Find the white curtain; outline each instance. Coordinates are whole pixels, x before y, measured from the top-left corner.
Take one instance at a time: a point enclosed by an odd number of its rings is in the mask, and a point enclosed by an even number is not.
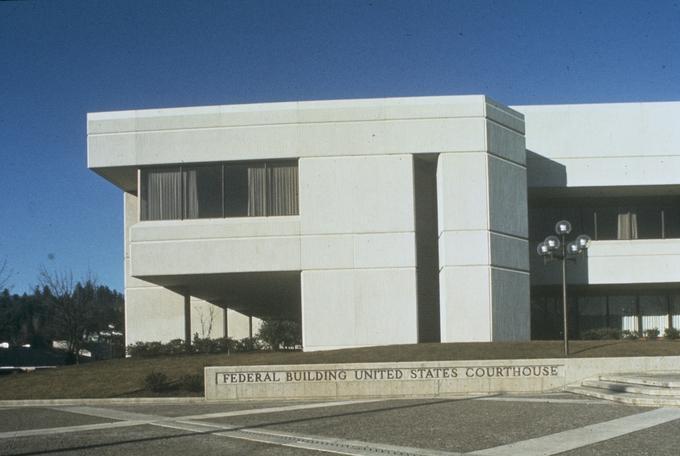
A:
[[[268,185],[269,189],[268,216],[298,215],[298,168],[296,163],[288,163],[286,164],[273,164],[268,167]]]
[[[631,212],[618,213],[617,239],[622,240],[627,240],[638,239],[637,218],[636,213]]]
[[[198,218],[199,214],[198,182],[198,170],[194,169],[185,169],[183,174],[185,199],[184,206],[184,218],[189,219]]]
[[[167,169],[144,170],[143,177],[146,181],[146,201],[143,200],[142,210],[143,208],[142,220],[168,220],[181,218],[181,174],[179,168],[169,168]]]
[[[266,168],[262,165],[253,165],[248,167],[248,216],[265,216],[267,213],[267,203],[266,199],[267,195],[266,188]]]

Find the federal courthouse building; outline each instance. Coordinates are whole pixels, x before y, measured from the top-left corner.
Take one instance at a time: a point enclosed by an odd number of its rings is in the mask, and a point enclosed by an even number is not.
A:
[[[301,322],[304,350],[439,341],[512,341],[561,337],[561,270],[558,263],[544,264],[535,245],[554,231],[555,221],[568,219],[575,234],[588,234],[593,240],[586,254],[568,266],[570,328],[576,338],[588,330],[606,327],[633,330],[680,328],[680,102],[525,106],[507,107],[484,96],[437,97],[318,101],[93,113],[88,115],[88,165],[122,191],[124,208],[126,343],[201,336],[242,338],[256,331],[259,318],[284,318]]]

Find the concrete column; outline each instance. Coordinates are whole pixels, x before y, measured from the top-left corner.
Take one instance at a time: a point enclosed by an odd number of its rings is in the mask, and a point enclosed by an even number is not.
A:
[[[524,161],[523,141],[504,141],[501,145],[489,143],[489,151],[440,154],[437,169],[440,277],[440,314],[442,342],[477,341],[528,340],[530,335],[529,306],[529,281],[526,167]],[[495,137],[489,133],[489,140]]]
[[[376,155],[299,159],[300,185],[301,275],[303,347],[305,351],[362,346],[417,342],[417,317],[413,166],[412,155]]]

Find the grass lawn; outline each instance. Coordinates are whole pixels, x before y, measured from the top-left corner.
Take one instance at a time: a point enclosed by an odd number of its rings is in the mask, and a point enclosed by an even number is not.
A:
[[[298,352],[286,352],[282,353],[260,352],[238,354],[182,355],[153,358],[135,358],[101,361],[75,366],[66,366],[51,370],[0,376],[0,400],[19,399],[90,398],[145,397],[158,395],[144,390],[144,378],[152,371],[164,372],[173,382],[183,375],[202,375],[204,366],[341,363],[457,360],[563,358],[563,345],[561,341],[533,341],[524,343],[463,343],[399,345],[306,353]],[[680,340],[638,341],[605,340],[601,341],[570,341],[571,357],[680,356]],[[202,394],[174,389],[169,395],[176,396],[189,396]]]

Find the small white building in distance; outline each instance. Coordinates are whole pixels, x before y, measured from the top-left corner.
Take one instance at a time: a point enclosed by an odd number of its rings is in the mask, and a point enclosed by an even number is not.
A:
[[[484,96],[432,97],[298,102],[94,113],[88,115],[88,167],[120,188],[124,195],[126,342],[184,339],[192,336],[241,338],[257,332],[257,319],[276,318],[300,321],[305,351],[419,342],[508,341],[561,337],[560,265],[544,265],[535,248],[561,218],[572,222],[575,234],[586,233],[594,239],[586,255],[568,268],[572,338],[602,327],[633,330],[680,328],[680,102],[506,107]]]

